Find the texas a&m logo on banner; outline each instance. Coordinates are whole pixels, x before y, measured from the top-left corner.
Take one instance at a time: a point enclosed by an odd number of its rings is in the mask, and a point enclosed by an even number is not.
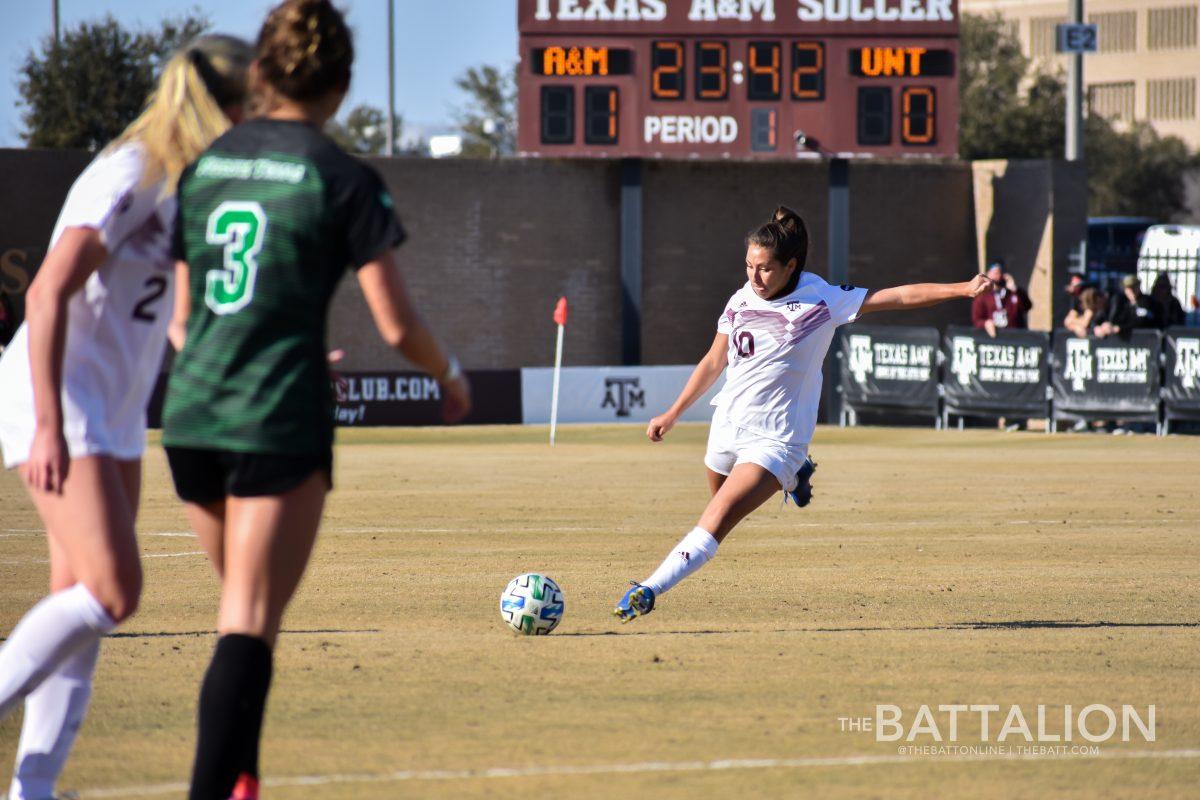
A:
[[[1071,382],[1071,386],[1074,391],[1081,392],[1085,391],[1087,382],[1091,381],[1094,377],[1093,362],[1091,350],[1091,343],[1089,339],[1071,339],[1066,342],[1066,354],[1067,360],[1064,371],[1064,378]]]
[[[953,340],[954,349],[952,369],[960,384],[966,385],[970,383],[970,379],[978,373],[978,355],[974,338],[967,336],[955,336]]]
[[[850,349],[849,368],[858,383],[864,383],[868,374],[873,373],[873,353],[871,337],[864,335],[849,335],[849,341]]]
[[[1178,338],[1176,342],[1176,359],[1172,377],[1179,379],[1180,385],[1187,389],[1193,389],[1200,385],[1200,339],[1194,338]]]
[[[645,390],[640,388],[640,379],[634,375],[627,377],[614,377],[606,378],[604,383],[605,395],[601,405],[601,409],[613,408],[616,417],[621,418],[629,417],[633,408],[645,408]]]

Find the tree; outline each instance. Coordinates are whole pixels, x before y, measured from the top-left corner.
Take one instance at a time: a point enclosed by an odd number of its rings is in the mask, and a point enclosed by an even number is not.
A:
[[[481,157],[512,154],[516,152],[517,120],[516,114],[517,84],[517,66],[506,71],[489,65],[469,69],[456,80],[456,86],[470,97],[469,104],[457,112],[458,123],[463,136],[463,155]]]
[[[1136,123],[1126,132],[1115,131],[1106,121],[1091,117],[1086,134],[1085,147],[1089,173],[1089,213],[1093,215],[1125,215],[1146,216],[1163,221],[1184,218],[1188,208],[1185,183],[1186,172],[1200,169],[1200,156],[1188,151],[1187,145],[1178,137],[1160,137],[1148,123]]]
[[[960,46],[960,156],[965,159],[1002,158],[1063,158],[1066,104],[1063,76],[1037,66],[1021,52],[1020,43],[999,14],[990,16],[963,15]],[[1088,114],[1084,126],[1084,156],[1088,168],[1089,214],[1129,214],[1168,220],[1187,213],[1186,172],[1200,168],[1200,158],[1176,137],[1161,137],[1146,123],[1133,124],[1128,130],[1119,130],[1101,116]]]
[[[96,150],[121,133],[140,113],[152,89],[158,71],[173,52],[205,30],[210,25],[206,17],[193,15],[162,21],[159,31],[127,31],[111,16],[67,30],[58,45],[50,35],[41,40],[40,50],[30,50],[19,69],[19,89],[25,111],[21,116],[26,129],[21,138],[31,147],[81,148]]]
[[[385,152],[387,137],[385,112],[373,106],[362,104],[350,110],[342,121],[331,120],[326,124],[325,131],[332,138],[344,149],[352,153],[363,155],[378,155]],[[403,128],[402,120],[398,115],[393,119],[394,135],[394,153],[402,152],[399,144]]]
[[[1041,70],[1031,73],[1032,63],[1022,52],[1020,42],[1000,15],[985,16],[963,15],[960,33],[960,123],[959,154],[964,159],[1000,158],[1062,158],[1065,105],[1061,79]]]

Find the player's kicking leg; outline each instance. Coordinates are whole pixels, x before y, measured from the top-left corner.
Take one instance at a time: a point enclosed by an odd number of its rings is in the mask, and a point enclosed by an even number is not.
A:
[[[719,544],[740,521],[780,490],[780,480],[765,468],[753,463],[744,462],[736,465],[714,494],[696,526],[676,545],[650,577],[627,590],[612,612],[623,623],[653,611],[657,598],[694,573],[715,556]]]

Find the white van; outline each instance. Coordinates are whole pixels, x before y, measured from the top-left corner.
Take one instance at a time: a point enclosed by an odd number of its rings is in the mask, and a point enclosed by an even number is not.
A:
[[[1187,325],[1200,326],[1200,226],[1176,225],[1154,225],[1147,230],[1139,252],[1137,271],[1143,292],[1149,293],[1159,273],[1165,272],[1170,276],[1175,295],[1179,300],[1187,317]]]

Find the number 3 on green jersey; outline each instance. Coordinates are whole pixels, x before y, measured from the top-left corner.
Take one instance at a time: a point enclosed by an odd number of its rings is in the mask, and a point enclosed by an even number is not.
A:
[[[224,247],[224,268],[209,270],[206,276],[205,300],[208,307],[218,315],[233,314],[246,307],[252,300],[258,266],[255,258],[262,249],[267,227],[267,218],[259,202],[227,201],[220,204],[210,215],[207,223],[206,240],[208,244]]]

